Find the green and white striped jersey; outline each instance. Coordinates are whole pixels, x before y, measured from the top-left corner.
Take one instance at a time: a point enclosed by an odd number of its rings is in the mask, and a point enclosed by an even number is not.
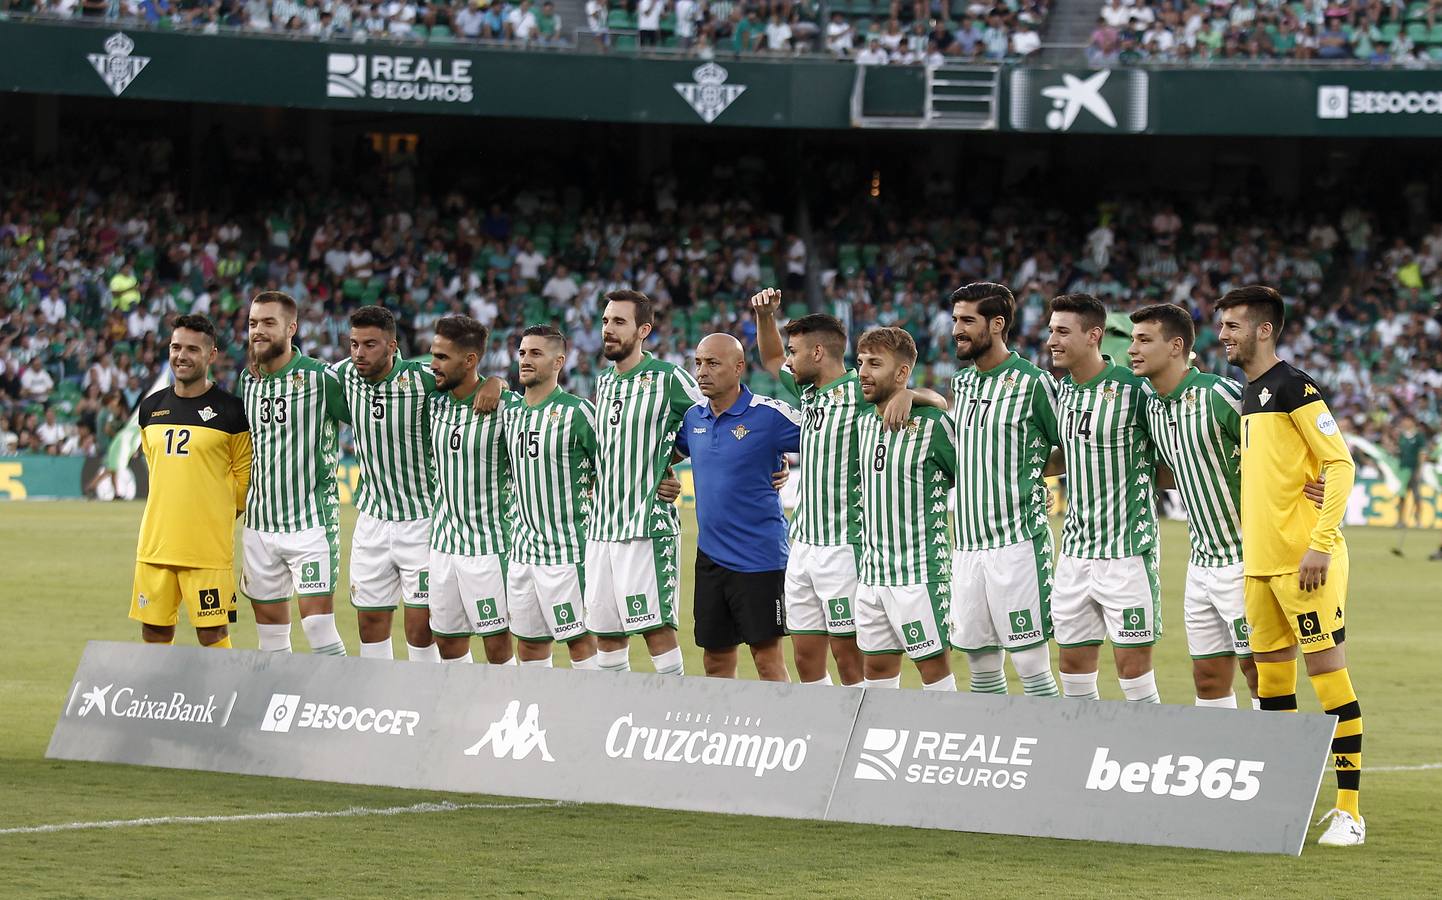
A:
[[[431,449],[428,405],[436,390],[435,378],[426,365],[397,357],[388,376],[373,384],[360,375],[349,357],[334,366],[350,410],[360,476],[354,502],[358,510],[383,521],[409,521],[431,516],[435,489],[435,469]]]
[[[1065,458],[1068,487],[1068,508],[1064,523],[1061,553],[1077,558],[1106,559],[1140,555],[1157,550],[1157,526],[1153,493],[1155,451],[1146,422],[1146,407],[1151,391],[1149,383],[1126,368],[1112,363],[1110,357],[1103,357],[1105,368],[1091,380],[1078,385],[1069,374],[1061,381],[1058,393],[1058,417]]]
[[[1170,467],[1187,509],[1192,547],[1191,564],[1212,567],[1233,565],[1242,562],[1240,514],[1240,414],[1243,388],[1232,380],[1192,368],[1171,395],[1151,395],[1147,409],[1149,428],[1161,462]]]
[[[1053,377],[1013,352],[1003,363],[984,373],[973,366],[959,371],[952,379],[953,401],[952,412],[956,435],[957,475],[955,514],[956,548],[969,551],[999,548],[1030,540],[1048,528],[1048,490],[1042,474],[1052,449],[1060,444],[1056,414],[1056,386]]]
[[[349,415],[337,378],[324,362],[303,355],[295,348],[290,362],[276,373],[256,375],[246,368],[238,380],[251,430],[254,459],[246,504],[246,526],[259,532],[292,533],[316,527],[339,529],[339,508],[336,473],[339,457],[337,422],[349,422]]]
[[[876,586],[905,586],[949,581],[951,574],[952,541],[949,532],[948,498],[957,476],[955,434],[948,412],[926,407],[914,409],[910,422],[898,432],[887,431],[878,412],[860,418],[862,541],[860,582]]]
[[[588,539],[621,542],[636,538],[679,534],[679,515],[674,505],[660,502],[655,494],[671,458],[676,432],[688,408],[705,401],[695,380],[688,372],[647,352],[640,363],[628,372],[620,375],[612,365],[598,375],[595,406],[597,451],[595,497],[588,523]]]
[[[511,560],[534,565],[570,565],[584,562],[587,517],[590,511],[594,485],[594,462],[597,448],[593,403],[558,388],[534,408],[522,399],[505,410],[506,445],[515,486],[518,510],[512,542]]]
[[[521,399],[512,391],[502,391],[501,406],[492,414],[480,415],[473,410],[474,391],[460,400],[449,392],[434,394],[429,405],[429,434],[435,465],[436,492],[431,531],[431,547],[440,552],[462,556],[506,554],[510,545],[514,507],[511,467],[505,449],[506,415]]]
[[[861,541],[859,422],[864,415],[874,413],[875,407],[864,399],[856,371],[851,370],[827,385],[799,385],[789,369],[783,368],[780,373],[781,383],[798,396],[803,416],[800,448],[801,485],[799,503],[791,523],[790,536],[794,540],[817,546],[859,545]]]

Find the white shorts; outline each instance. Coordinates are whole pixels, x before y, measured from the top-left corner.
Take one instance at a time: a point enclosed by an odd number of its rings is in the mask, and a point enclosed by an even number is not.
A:
[[[1152,646],[1162,633],[1157,552],[1143,555],[1112,559],[1085,559],[1061,555],[1057,564],[1051,601],[1055,640],[1060,647],[1098,645],[1108,638],[1116,647]]]
[[[858,585],[857,548],[851,545],[818,546],[797,541],[791,546],[785,574],[785,616],[788,631],[793,634],[814,634],[847,637],[856,635],[856,624],[853,611]]]
[[[1015,651],[1045,644],[1052,632],[1051,604],[1052,563],[1050,533],[1048,529],[1032,540],[992,549],[955,552],[953,557],[950,620],[952,644],[958,649],[971,652],[996,649]]]
[[[362,512],[358,515],[352,539],[350,566],[351,602],[358,610],[395,610],[398,597],[407,607],[424,608],[429,606],[430,520],[426,518],[396,522],[381,520]]]
[[[883,586],[859,585],[856,608],[857,646],[864,654],[898,653],[905,652],[912,660],[922,660],[947,652],[949,643],[947,624],[950,586],[946,581],[927,584],[900,586]]]
[[[1250,656],[1249,635],[1245,614],[1244,593],[1244,564],[1238,563],[1222,567],[1188,566],[1184,599],[1184,615],[1189,653],[1194,659],[1224,656]]]
[[[461,556],[432,550],[429,557],[430,625],[433,634],[443,637],[488,636],[508,630],[507,560],[503,555]]]
[[[577,565],[550,565],[519,563],[512,561],[508,569],[507,592],[511,623],[510,630],[520,639],[533,642],[569,642],[588,634],[582,614],[584,606],[584,577],[582,568]]]
[[[328,596],[333,593],[338,574],[338,533],[319,526],[297,532],[286,533],[258,531],[247,527],[242,530],[242,546],[243,558],[240,592],[256,603],[288,602],[294,593],[304,597]]]
[[[625,541],[587,540],[585,553],[584,616],[590,631],[600,636],[620,637],[647,632],[662,627],[678,628],[678,618],[675,600],[679,579],[678,557],[679,543],[677,536],[659,536]]]

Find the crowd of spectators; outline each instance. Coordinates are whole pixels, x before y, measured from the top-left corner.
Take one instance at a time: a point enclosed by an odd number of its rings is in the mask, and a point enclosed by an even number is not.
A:
[[[398,201],[393,190],[257,191],[240,195],[223,209],[190,207],[167,181],[163,140],[114,151],[82,147],[71,162],[36,168],[11,160],[0,198],[0,452],[101,454],[140,397],[164,371],[167,319],[179,312],[204,312],[217,322],[222,344],[215,378],[229,388],[245,359],[245,298],[262,288],[287,291],[303,305],[298,341],[304,352],[332,361],[346,354],[347,313],[363,303],[382,303],[398,314],[403,354],[425,353],[437,318],[464,311],[493,328],[484,369],[514,374],[513,347],[525,325],[554,318],[573,339],[566,384],[588,394],[601,365],[598,300],[613,288],[636,287],[657,299],[660,314],[650,350],[683,366],[700,335],[724,329],[755,345],[746,299],[762,286],[783,285],[789,316],[806,312],[808,289],[856,335],[875,325],[899,325],[914,334],[921,352],[916,382],[945,390],[955,369],[948,296],[954,286],[982,279],[1010,284],[1020,303],[1012,344],[1045,368],[1046,301],[1057,293],[1089,290],[1117,310],[1118,335],[1126,333],[1125,311],[1147,302],[1173,302],[1189,308],[1198,323],[1197,365],[1230,374],[1212,325],[1215,300],[1231,286],[1258,281],[1276,285],[1292,304],[1283,355],[1311,373],[1330,391],[1335,412],[1351,431],[1380,441],[1405,411],[1435,432],[1442,423],[1442,222],[1434,223],[1424,192],[1411,194],[1411,224],[1382,226],[1369,206],[1277,214],[1222,201],[1123,201],[1069,210],[1008,200],[975,215],[941,183],[927,188],[939,212],[924,214],[881,200],[819,202],[811,237],[763,200],[764,163],[746,158],[725,163],[702,178],[658,177],[640,199],[623,205],[590,197],[577,185],[538,186],[480,199],[455,190]],[[285,178],[288,151],[278,148],[250,164]],[[759,369],[752,384],[764,392],[780,390]]]
[[[1086,52],[1092,66],[1225,60],[1273,60],[1346,61],[1414,66],[1442,60],[1442,0],[1303,0],[1287,3],[1276,0],[1104,0]]]
[[[708,59],[720,54],[796,55],[822,52],[866,64],[940,64],[948,60],[1000,60],[1024,57],[1040,48],[1040,32],[1049,0],[837,0],[828,4],[830,19],[823,27],[818,0],[585,0],[583,22],[564,22],[551,0],[211,0],[0,0],[0,11],[53,17],[107,19],[159,28],[215,33],[225,29],[328,40],[378,39],[440,43],[483,41],[542,47],[570,46],[579,32],[582,43],[617,49],[666,47]]]

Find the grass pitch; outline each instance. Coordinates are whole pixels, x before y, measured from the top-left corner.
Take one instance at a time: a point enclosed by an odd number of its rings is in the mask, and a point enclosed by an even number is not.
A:
[[[527,805],[523,800],[45,760],[43,754],[86,639],[138,640],[138,627],[126,617],[140,504],[61,502],[0,504],[0,879],[0,896],[343,896],[511,895],[572,897],[1013,895],[1245,896],[1442,896],[1442,849],[1433,830],[1442,798],[1442,768],[1400,768],[1442,763],[1442,720],[1435,698],[1442,565],[1421,559],[1438,533],[1411,535],[1411,556],[1391,557],[1394,531],[1349,530],[1352,565],[1347,651],[1366,726],[1362,807],[1370,828],[1366,847],[1334,851],[1309,844],[1301,859],[585,805]],[[1192,694],[1180,607],[1186,541],[1183,525],[1163,524],[1165,635],[1157,650],[1158,683],[1164,702],[1189,703]],[[181,816],[250,818],[17,834],[35,826]],[[431,802],[430,811],[322,818],[255,818],[263,814],[410,807]],[[232,630],[237,647],[255,647],[254,625],[243,606],[241,623]],[[702,667],[683,611],[682,644],[691,673]],[[342,601],[338,621],[352,653],[356,652],[355,618]],[[1120,697],[1104,653],[1102,695]],[[1335,783],[1326,775],[1316,813],[1329,809]],[[1317,709],[1305,677],[1299,692],[1303,709]],[[632,652],[636,669],[650,669],[639,640]],[[292,637],[298,652],[307,646],[298,624]],[[342,538],[348,540],[354,513],[347,508]],[[687,552],[694,547],[694,523],[688,517]],[[914,669],[905,665],[906,685],[917,687]],[[182,623],[179,640],[195,641]],[[681,597],[691,597],[687,570]]]

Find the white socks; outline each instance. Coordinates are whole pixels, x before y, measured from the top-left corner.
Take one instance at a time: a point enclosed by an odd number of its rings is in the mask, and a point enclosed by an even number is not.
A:
[[[537,660],[522,660],[518,662],[521,667],[553,668],[553,660],[550,656]]]
[[[598,654],[581,660],[572,660],[571,667],[574,670],[599,670]]]
[[[949,674],[942,678],[930,683],[923,683],[923,691],[957,692],[955,675]]]
[[[1094,671],[1089,673],[1060,673],[1064,697],[1069,699],[1096,700],[1100,699],[1097,687],[1098,672]]]
[[[391,640],[389,638],[372,643],[361,642],[360,647],[360,654],[361,658],[381,659],[390,660],[394,658]]]
[[[504,666],[519,666],[520,663],[518,658],[514,653],[504,663],[498,664]]]
[[[828,671],[818,680],[807,682],[802,682],[802,684],[811,685],[832,686],[833,684],[829,671]]]
[[[301,624],[313,654],[320,655],[345,656],[346,650],[335,624],[335,614],[331,613],[303,617]],[[287,649],[289,649],[289,638],[287,633]]]
[[[969,690],[975,693],[1004,694],[1008,692],[1005,674],[1003,669],[1004,659],[1002,651],[998,650],[966,652],[970,673],[970,681]]]
[[[448,659],[442,659],[441,662],[448,665],[457,664],[473,664],[473,659],[469,651],[467,653],[459,657]]]
[[[1256,711],[1260,711],[1262,707],[1260,698],[1256,697],[1251,698],[1251,706],[1252,710]]]
[[[653,665],[657,674],[679,676],[684,674],[684,666],[682,654],[680,648],[676,647],[661,654],[652,656]]]
[[[627,672],[631,671],[629,656],[629,648],[622,648],[617,650],[598,650],[595,659],[600,670],[612,672]]]
[[[1011,662],[1021,681],[1025,696],[1058,697],[1057,684],[1052,673],[1048,647],[1044,644],[1011,653]]]
[[[256,627],[258,635],[258,649],[262,651],[275,652],[291,652],[291,624],[269,624],[257,623]]]
[[[418,647],[407,642],[408,661],[440,663],[441,659],[439,647],[434,642],[424,647]]]
[[[1134,702],[1160,703],[1159,695],[1157,690],[1154,671],[1149,671],[1143,675],[1132,679],[1118,679],[1126,700]]]
[[[1209,707],[1235,709],[1237,708],[1236,695],[1233,693],[1220,698],[1208,699],[1204,699],[1199,697],[1195,698],[1195,705],[1199,707]]]
[[[863,683],[864,687],[870,689],[874,688],[883,689],[899,689],[901,677],[899,674],[890,678],[878,679],[864,679]]]

